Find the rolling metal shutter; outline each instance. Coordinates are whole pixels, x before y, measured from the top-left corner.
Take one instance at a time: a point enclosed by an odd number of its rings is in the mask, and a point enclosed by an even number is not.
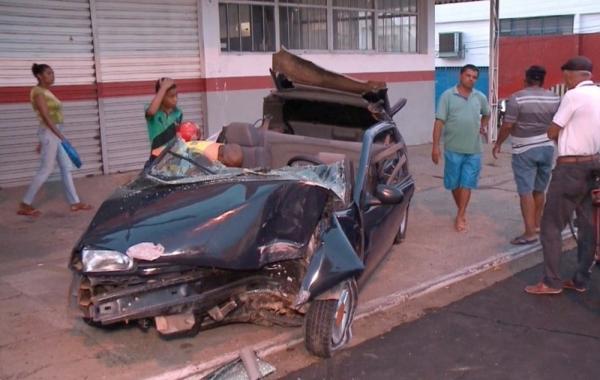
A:
[[[39,123],[29,103],[29,89],[37,83],[31,72],[33,62],[48,64],[53,67],[56,77],[55,88],[52,89],[63,102],[65,118],[65,134],[79,151],[84,164],[82,168],[73,172],[75,176],[102,173],[98,107],[96,94],[92,34],[89,0],[0,0],[0,88],[3,94],[3,100],[0,104],[0,186],[15,185],[28,183],[39,165],[39,157],[34,151],[38,141],[37,134]]]
[[[161,77],[170,77],[180,81],[199,79],[201,75],[201,67],[198,22],[198,0],[125,0],[119,1],[95,0],[95,24],[99,49],[96,58],[99,63],[98,79],[107,90],[100,100],[106,146],[105,164],[109,173],[138,169],[142,167],[149,154],[149,144],[143,106],[151,101],[155,81]],[[186,119],[202,124],[201,93],[180,92],[178,105],[182,110]],[[119,82],[129,82],[120,89]],[[126,96],[132,90],[137,96]]]

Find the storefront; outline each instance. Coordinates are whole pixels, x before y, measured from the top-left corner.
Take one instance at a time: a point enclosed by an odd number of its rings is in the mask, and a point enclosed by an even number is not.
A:
[[[273,88],[269,72],[272,54],[280,45],[323,67],[364,79],[382,80],[388,83],[390,99],[408,98],[408,105],[395,119],[409,145],[429,142],[434,110],[432,95],[434,91],[434,0],[328,0],[294,1],[288,0],[236,1],[180,0],[8,0],[0,3],[0,186],[13,186],[27,183],[38,167],[38,157],[35,152],[38,123],[29,105],[29,90],[35,83],[30,68],[33,63],[47,63],[55,69],[56,81],[53,90],[63,102],[65,114],[65,133],[81,154],[84,164],[74,175],[104,174],[140,169],[147,157],[149,146],[143,113],[154,92],[154,81],[166,76],[176,79],[184,119],[196,121],[209,135],[218,132],[223,125],[233,121],[253,122],[262,116],[262,98]]]

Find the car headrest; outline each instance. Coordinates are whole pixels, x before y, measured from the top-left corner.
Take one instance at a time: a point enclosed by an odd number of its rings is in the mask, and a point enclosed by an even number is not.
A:
[[[235,143],[245,147],[249,147],[264,146],[264,133],[260,130],[251,124],[247,123],[234,122],[223,127],[223,132],[226,143]]]

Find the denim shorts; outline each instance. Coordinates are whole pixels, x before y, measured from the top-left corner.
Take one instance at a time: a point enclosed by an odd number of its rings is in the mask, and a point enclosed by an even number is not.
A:
[[[532,148],[522,153],[512,155],[512,167],[517,188],[517,192],[521,195],[530,194],[534,191],[539,192],[545,192],[547,188],[550,178],[553,164],[554,154],[554,146],[542,146],[540,147]]]
[[[463,154],[445,150],[444,153],[444,187],[449,190],[453,190],[459,188],[464,188],[473,189],[477,188],[478,180],[481,167],[481,153],[471,154]]]

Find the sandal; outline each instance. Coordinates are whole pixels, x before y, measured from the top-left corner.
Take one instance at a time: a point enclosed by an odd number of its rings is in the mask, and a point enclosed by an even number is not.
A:
[[[19,209],[17,210],[17,214],[27,216],[36,217],[41,215],[41,211],[35,208],[28,204],[21,202],[19,205]]]
[[[74,212],[82,210],[90,210],[94,207],[90,205],[85,203],[79,202],[80,203],[72,204],[70,207],[71,212]]]
[[[527,245],[535,243],[539,240],[538,239],[537,237],[530,238],[526,238],[525,236],[518,236],[516,237],[510,241],[511,244],[516,245]]]

